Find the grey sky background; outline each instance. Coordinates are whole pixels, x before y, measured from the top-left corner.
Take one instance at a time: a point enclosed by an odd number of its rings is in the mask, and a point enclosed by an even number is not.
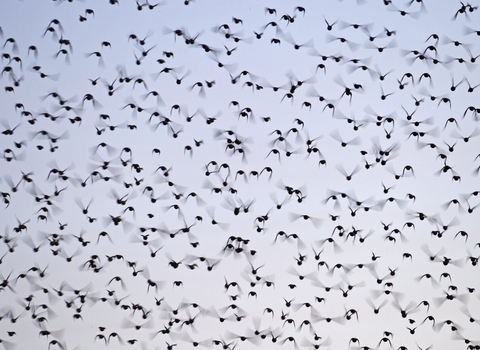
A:
[[[164,1],[150,10],[147,3],[122,0],[113,5],[106,1],[23,1],[0,2],[2,38],[1,114],[3,154],[0,187],[2,193],[0,258],[0,344],[7,349],[94,349],[113,348],[158,349],[203,347],[221,349],[319,348],[324,349],[460,349],[479,344],[478,207],[479,140],[478,135],[478,4],[449,1],[307,1],[303,3],[246,1]],[[65,38],[71,45],[59,44]]]

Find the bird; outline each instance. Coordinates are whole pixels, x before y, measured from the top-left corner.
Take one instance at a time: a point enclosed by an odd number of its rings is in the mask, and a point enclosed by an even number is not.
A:
[[[315,3],[273,8],[247,0],[244,7],[187,0],[180,3],[137,1],[132,5],[118,0],[71,9],[65,0],[45,2],[43,12],[14,1],[5,5],[11,20],[1,24],[3,100],[0,137],[3,148],[0,181],[2,228],[0,235],[0,292],[4,297],[0,317],[9,327],[0,342],[8,350],[30,342],[53,349],[86,348],[99,345],[181,348],[186,344],[234,350],[245,342],[253,349],[267,344],[311,348],[414,348],[430,340],[432,347],[474,348],[475,341],[463,337],[478,327],[474,306],[478,284],[470,278],[479,260],[473,229],[479,202],[475,185],[479,172],[477,82],[478,48],[477,5],[463,1],[433,11],[433,5],[421,0],[398,3],[386,0],[373,9],[366,1],[333,1],[327,9]],[[83,339],[71,337],[72,330],[82,324],[88,326]],[[455,307],[447,321],[437,317],[443,307]],[[387,332],[370,326],[384,322],[392,326]],[[135,23],[127,29],[124,20],[108,21],[107,14]],[[100,313],[112,320],[106,325],[96,316]],[[425,23],[443,23],[433,32]],[[428,322],[435,332],[424,335]],[[374,13],[375,24],[367,19]]]

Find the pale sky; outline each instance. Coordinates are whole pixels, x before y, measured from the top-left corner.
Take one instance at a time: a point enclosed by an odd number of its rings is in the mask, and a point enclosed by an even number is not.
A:
[[[219,349],[391,349],[461,349],[480,344],[480,286],[476,262],[480,254],[478,176],[480,166],[478,65],[480,20],[476,3],[448,1],[306,1],[302,3],[251,1],[127,1],[21,1],[0,1],[2,67],[0,102],[3,157],[1,161],[0,338],[5,349],[189,349],[195,346]]]

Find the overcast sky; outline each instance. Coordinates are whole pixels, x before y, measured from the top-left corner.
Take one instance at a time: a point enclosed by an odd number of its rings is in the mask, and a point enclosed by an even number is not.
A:
[[[480,254],[478,177],[480,166],[478,60],[480,52],[478,4],[449,1],[305,1],[301,3],[250,1],[92,1],[21,1],[1,1],[0,25],[2,64],[0,102],[1,188],[0,343],[7,349],[189,349],[195,346],[219,349],[348,349],[461,349],[479,344],[480,296],[477,259]]]

